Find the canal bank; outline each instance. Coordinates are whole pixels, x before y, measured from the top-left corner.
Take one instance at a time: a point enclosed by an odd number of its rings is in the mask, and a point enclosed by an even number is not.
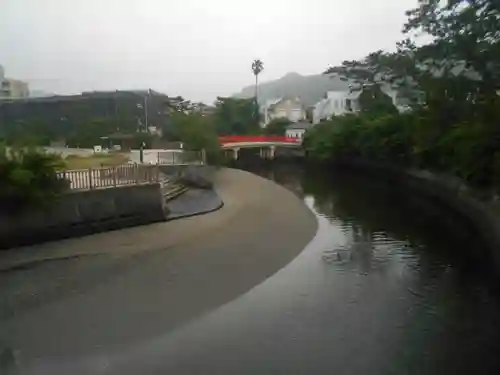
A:
[[[28,254],[50,254],[52,258],[33,267],[19,268],[15,271],[0,273],[0,291],[2,304],[0,326],[0,342],[4,347],[18,352],[26,366],[65,363],[90,355],[105,356],[169,332],[194,318],[235,298],[272,275],[293,259],[313,237],[318,224],[312,212],[292,193],[272,182],[244,171],[221,169],[214,176],[214,186],[224,203],[222,208],[210,214],[47,244],[19,249],[19,257]],[[62,255],[69,253],[75,255],[66,259]]]
[[[475,243],[473,247],[462,251],[462,255],[472,262],[477,262],[479,266],[485,266],[490,274],[500,275],[500,206],[497,194],[494,190],[488,191],[481,191],[472,188],[461,179],[447,175],[434,173],[425,170],[405,169],[392,165],[360,159],[348,159],[335,162],[327,169],[340,175],[353,175],[360,174],[371,179],[376,183],[395,186],[396,193],[405,194],[410,198],[419,196],[426,206],[432,206],[435,211],[440,212],[440,217],[457,239],[470,243]]]
[[[394,375],[491,374],[500,373],[500,334],[496,328],[500,325],[500,303],[498,293],[481,272],[463,256],[463,250],[474,249],[474,243],[456,237],[456,228],[450,227],[454,220],[445,217],[448,213],[420,195],[410,195],[394,183],[382,184],[377,180],[362,175],[318,174],[291,166],[274,166],[252,171],[286,186],[304,201],[317,216],[319,228],[315,237],[293,261],[277,273],[242,296],[172,332],[105,359],[106,367],[99,374],[171,373],[176,374],[305,374]],[[81,369],[88,370],[98,368],[101,358],[87,358],[67,370]]]

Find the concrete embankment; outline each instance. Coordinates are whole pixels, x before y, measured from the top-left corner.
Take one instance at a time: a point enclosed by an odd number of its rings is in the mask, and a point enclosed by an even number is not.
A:
[[[28,362],[35,358],[52,357],[52,361],[69,356],[73,357],[112,352],[164,334],[204,312],[228,302],[269,277],[293,259],[315,235],[317,224],[315,216],[297,197],[279,185],[246,172],[222,168],[214,174],[214,187],[224,202],[222,209],[209,214],[68,240],[20,249],[0,254],[0,267],[16,266],[14,271],[0,272],[0,300],[2,304],[0,324],[0,340],[19,353]]]
[[[110,188],[76,191],[69,192],[58,197],[47,207],[27,211],[13,215],[0,215],[0,249],[24,245],[30,245],[48,241],[80,236],[89,234],[156,222],[165,220],[168,213],[161,195],[160,183],[145,183],[144,184],[128,185]]]

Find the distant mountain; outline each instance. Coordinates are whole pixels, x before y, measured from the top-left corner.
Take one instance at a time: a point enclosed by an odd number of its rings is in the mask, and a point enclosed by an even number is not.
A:
[[[303,76],[297,73],[289,73],[282,77],[273,81],[264,82],[259,84],[259,102],[262,106],[267,100],[288,96],[298,96],[306,106],[312,105],[322,99],[327,91],[343,90],[348,89],[348,83],[340,80],[340,77],[330,77],[323,75],[315,75]],[[255,86],[249,86],[242,89],[240,93],[234,95],[235,97],[244,98],[252,98],[255,94]]]

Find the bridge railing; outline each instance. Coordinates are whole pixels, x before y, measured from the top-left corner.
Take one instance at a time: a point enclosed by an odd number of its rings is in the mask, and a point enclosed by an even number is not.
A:
[[[300,143],[300,139],[283,136],[274,135],[260,136],[239,136],[235,135],[233,136],[223,136],[219,137],[219,141],[221,144],[232,143],[249,142],[249,143],[253,142],[257,143],[258,142],[270,142],[293,143]]]

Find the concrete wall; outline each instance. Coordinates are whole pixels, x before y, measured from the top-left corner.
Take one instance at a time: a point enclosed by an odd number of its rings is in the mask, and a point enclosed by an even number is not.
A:
[[[474,234],[478,247],[460,250],[468,252],[471,257],[479,256],[483,258],[487,257],[496,272],[500,274],[500,202],[495,194],[488,192],[481,192],[470,188],[461,180],[450,176],[434,174],[428,171],[416,170],[406,170],[388,165],[383,165],[363,160],[345,160],[334,163],[338,167],[358,170],[363,173],[372,175],[377,178],[385,180],[390,183],[399,184],[425,196],[437,204],[442,205],[457,215],[459,219],[466,223],[469,228]],[[473,254],[480,249],[486,249],[487,254]]]
[[[214,175],[216,168],[215,166],[207,165],[159,165],[160,171],[171,178],[180,179],[185,185],[201,188],[212,188]]]
[[[0,216],[0,248],[4,248],[84,235],[104,231],[165,220],[167,212],[163,201],[159,183],[149,184],[124,186],[120,187],[70,192],[61,196],[47,208],[35,210],[15,216]]]

